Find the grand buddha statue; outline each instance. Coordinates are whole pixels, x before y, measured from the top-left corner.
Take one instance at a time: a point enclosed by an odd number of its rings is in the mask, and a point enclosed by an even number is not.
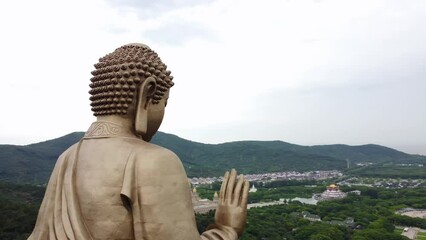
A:
[[[90,89],[92,111],[97,118],[79,142],[69,148],[59,157],[50,178],[34,229],[29,239],[45,240],[50,239],[75,239],[79,240],[94,239],[137,239],[188,240],[202,239],[209,240],[225,240],[238,239],[245,227],[247,199],[249,184],[241,174],[238,178],[236,171],[226,172],[222,185],[214,222],[201,236],[197,230],[186,173],[180,160],[173,152],[149,142],[158,129],[162,121],[170,90],[173,85],[171,73],[155,52],[145,45],[139,44],[128,44],[99,59],[92,74]]]

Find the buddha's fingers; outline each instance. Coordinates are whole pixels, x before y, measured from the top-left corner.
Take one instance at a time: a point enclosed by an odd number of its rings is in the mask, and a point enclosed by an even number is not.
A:
[[[232,169],[230,174],[226,190],[226,195],[225,202],[229,204],[231,204],[233,195],[234,188],[235,186],[236,176],[237,174],[235,169]]]
[[[242,174],[240,174],[239,177],[237,184],[235,187],[234,192],[232,199],[231,205],[237,206],[240,201],[241,197],[240,196],[241,190],[244,182],[244,178]]]
[[[249,187],[250,186],[248,181],[246,180],[244,180],[243,191],[241,199],[241,203],[240,206],[244,208],[248,207],[247,206],[248,197]]]
[[[219,198],[220,196],[220,202],[223,203],[224,203],[225,199],[226,189],[228,182],[229,177],[229,173],[227,170],[224,176],[220,191]]]

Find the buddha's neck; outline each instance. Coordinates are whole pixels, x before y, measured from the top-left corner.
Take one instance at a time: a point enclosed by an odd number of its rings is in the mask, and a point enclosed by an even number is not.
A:
[[[133,118],[126,116],[113,115],[109,115],[107,116],[99,116],[97,117],[97,121],[105,121],[114,123],[122,126],[122,127],[131,131],[133,128]]]

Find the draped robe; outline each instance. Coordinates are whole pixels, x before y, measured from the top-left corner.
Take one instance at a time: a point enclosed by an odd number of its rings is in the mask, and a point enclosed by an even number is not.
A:
[[[230,227],[214,225],[200,236],[196,228],[195,218],[189,191],[188,180],[181,162],[175,154],[164,148],[143,141],[137,138],[127,129],[117,124],[104,121],[96,121],[88,130],[82,140],[69,148],[59,158],[51,175],[35,226],[29,240],[78,239],[78,240],[95,239],[103,240],[110,239],[129,239],[190,240],[194,239],[225,240],[237,240],[237,233]]]

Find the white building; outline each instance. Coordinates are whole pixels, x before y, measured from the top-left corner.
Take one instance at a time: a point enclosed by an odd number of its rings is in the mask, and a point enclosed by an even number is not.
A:
[[[249,191],[250,192],[257,192],[257,187],[256,189],[254,184],[253,184]]]

